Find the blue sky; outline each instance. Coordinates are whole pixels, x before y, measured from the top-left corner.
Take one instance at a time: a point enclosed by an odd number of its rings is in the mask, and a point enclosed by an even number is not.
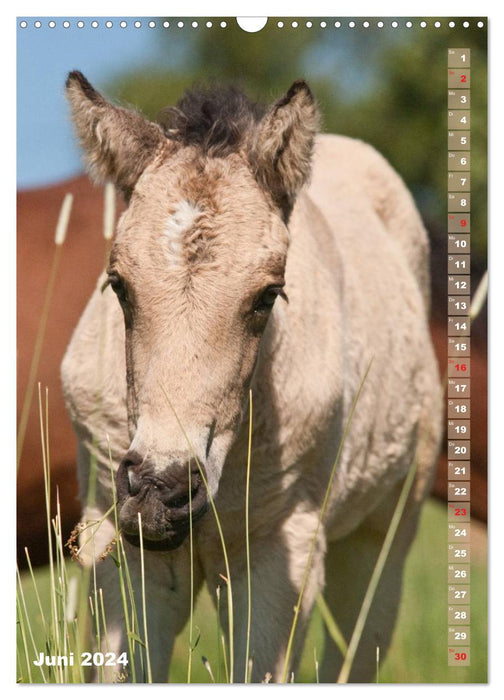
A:
[[[68,71],[79,68],[94,84],[102,85],[124,70],[144,65],[156,65],[159,61],[158,44],[144,17],[141,21],[143,26],[139,29],[134,26],[135,18],[128,17],[126,29],[119,26],[119,20],[113,20],[113,27],[106,28],[107,18],[99,17],[97,29],[92,27],[90,19],[83,18],[85,28],[77,28],[76,18],[69,18],[70,28],[62,27],[63,19],[56,19],[56,27],[50,29],[47,18],[42,18],[42,27],[34,27],[34,18],[27,18],[27,28],[21,28],[19,18],[17,33],[17,111],[18,117],[17,156],[17,183],[20,188],[41,186],[70,177],[82,169],[80,156],[72,130],[64,94],[64,85]]]

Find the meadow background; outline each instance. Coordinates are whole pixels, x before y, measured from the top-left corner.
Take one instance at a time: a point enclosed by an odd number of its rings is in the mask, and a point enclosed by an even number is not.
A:
[[[273,17],[259,34],[244,33],[232,18],[211,18],[212,28],[206,27],[207,18],[164,18],[127,17],[127,28],[120,27],[120,18],[100,17],[95,28],[91,18],[82,17],[85,27],[79,28],[74,17],[59,17],[51,28],[46,17],[37,29],[32,18],[19,18],[17,36],[18,190],[46,187],[75,176],[82,171],[81,157],[73,135],[63,91],[68,70],[80,69],[97,88],[113,100],[139,107],[150,119],[180,98],[187,87],[206,81],[238,82],[253,100],[269,102],[280,96],[300,76],[308,80],[321,106],[324,131],[333,131],[366,140],[383,153],[403,177],[414,196],[441,261],[438,284],[446,285],[446,47],[471,45],[472,70],[481,77],[471,85],[471,124],[472,272],[475,286],[487,266],[486,182],[486,32],[468,31],[461,26],[433,28],[434,18],[426,18],[427,28],[421,28],[417,17],[412,28],[393,29],[388,21],[378,30],[375,18],[369,18],[371,27],[335,27],[332,19],[317,17],[309,28],[301,17],[294,29],[289,18],[281,29]],[[486,568],[484,527],[480,527],[471,573],[472,611],[472,667],[453,669],[446,666],[446,519],[444,506],[432,501],[425,510],[419,537],[409,560],[401,616],[391,652],[379,679],[383,682],[486,682]],[[207,596],[203,596],[195,615],[195,624],[202,629],[198,652],[211,658],[215,651],[215,623]],[[316,613],[298,680],[314,681],[314,647],[320,661],[320,617]],[[181,639],[173,666],[173,680],[184,681],[187,640]],[[28,602],[35,604],[31,578],[25,572],[22,576]],[[36,570],[43,599],[48,581],[47,568]],[[209,682],[207,670],[195,664],[193,681]],[[21,663],[18,678],[27,680]],[[46,240],[52,246],[52,230]],[[446,317],[443,307],[436,310]]]

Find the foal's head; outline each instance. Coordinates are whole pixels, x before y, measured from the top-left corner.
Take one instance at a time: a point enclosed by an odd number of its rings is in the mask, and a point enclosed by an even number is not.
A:
[[[133,540],[138,533],[138,512],[142,514],[143,536],[153,546],[172,548],[180,544],[188,532],[190,508],[194,520],[205,512],[208,497],[205,478],[212,493],[216,493],[224,461],[242,418],[262,336],[275,304],[287,302],[284,276],[289,237],[287,225],[298,192],[308,178],[318,115],[312,94],[304,81],[295,82],[284,96],[263,113],[235,89],[188,93],[175,108],[167,109],[160,124],[150,122],[137,113],[108,103],[78,71],[68,76],[67,91],[73,119],[93,176],[99,181],[112,180],[129,204],[120,220],[106,273],[125,317],[128,417],[131,445],[118,470],[117,485],[120,525]]]

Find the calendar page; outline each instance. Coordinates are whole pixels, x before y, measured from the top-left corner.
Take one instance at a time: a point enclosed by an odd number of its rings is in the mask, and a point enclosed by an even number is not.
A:
[[[17,16],[17,651],[16,682],[25,684],[84,683],[487,683],[487,17],[298,16],[300,17]]]

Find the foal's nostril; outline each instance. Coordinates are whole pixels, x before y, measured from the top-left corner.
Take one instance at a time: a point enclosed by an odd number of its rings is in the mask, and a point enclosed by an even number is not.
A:
[[[199,485],[192,486],[190,496],[188,490],[180,495],[170,500],[169,503],[170,508],[175,509],[180,509],[184,508],[195,501],[198,494],[199,489]]]
[[[116,482],[119,496],[123,496],[128,495],[133,496],[138,494],[141,484],[141,477],[136,473],[144,462],[144,458],[138,453],[134,451],[128,451],[122,461],[118,470]]]
[[[138,494],[140,490],[141,482],[140,478],[138,477],[132,469],[129,469],[127,473],[128,482],[129,486],[129,495],[134,496]]]
[[[122,461],[122,463],[126,469],[130,469],[130,468],[139,466],[143,463],[144,459],[140,454],[134,451],[128,451]]]

